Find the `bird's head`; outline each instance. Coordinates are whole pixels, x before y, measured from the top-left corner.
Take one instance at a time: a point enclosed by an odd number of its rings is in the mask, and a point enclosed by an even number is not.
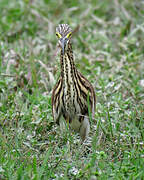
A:
[[[67,47],[67,45],[70,39],[72,34],[72,30],[69,26],[68,24],[60,24],[56,29],[56,35],[58,38],[58,42],[62,50],[63,55],[64,54]]]

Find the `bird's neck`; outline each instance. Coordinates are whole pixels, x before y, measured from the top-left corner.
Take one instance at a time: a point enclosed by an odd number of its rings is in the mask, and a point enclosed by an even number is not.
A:
[[[70,82],[73,78],[75,74],[76,70],[74,61],[73,56],[72,46],[70,42],[69,41],[67,48],[67,49],[63,55],[62,50],[61,53],[60,57],[61,69],[61,75],[64,81],[68,83],[69,80]]]

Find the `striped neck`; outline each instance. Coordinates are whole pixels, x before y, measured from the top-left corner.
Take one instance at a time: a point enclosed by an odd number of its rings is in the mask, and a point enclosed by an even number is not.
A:
[[[66,50],[64,55],[62,52],[61,50],[60,60],[61,66],[61,75],[63,79],[68,79],[71,75],[71,77],[75,75],[74,72],[75,74],[76,70],[74,62],[73,55],[72,46],[70,42],[69,42],[67,46],[67,50]]]
[[[64,55],[63,55],[61,51],[61,75],[62,79],[63,93],[63,105],[66,112],[67,114],[68,112],[69,116],[74,116],[75,112],[76,112],[75,105],[76,91],[75,84],[76,84],[75,82],[77,70],[76,70],[73,58],[72,45],[71,47],[70,41],[67,45],[67,48]]]

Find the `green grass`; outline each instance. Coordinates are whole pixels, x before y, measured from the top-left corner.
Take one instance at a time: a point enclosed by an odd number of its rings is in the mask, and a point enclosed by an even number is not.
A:
[[[19,1],[15,0],[0,0],[0,91],[0,179],[21,180],[31,179],[35,180],[46,179],[83,179],[87,180],[102,179],[144,179],[144,45],[143,41],[144,33],[144,2],[141,0],[137,1],[125,0],[104,0],[88,1],[44,0],[40,1],[36,0],[23,0]],[[79,144],[79,138],[77,134],[69,131],[61,132],[60,129],[53,121],[51,109],[51,95],[52,89],[60,73],[59,56],[56,47],[57,40],[55,36],[55,27],[60,23],[68,23],[76,33],[73,36],[73,48],[76,65],[80,72],[88,78],[93,83],[97,98],[95,118],[91,123],[90,142],[84,146]]]

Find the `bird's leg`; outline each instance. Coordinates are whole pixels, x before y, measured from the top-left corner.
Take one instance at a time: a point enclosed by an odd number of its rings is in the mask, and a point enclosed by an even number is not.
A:
[[[68,129],[69,127],[69,117],[67,115],[66,121]]]
[[[71,144],[72,140],[71,131],[69,131],[70,127],[69,124],[70,126],[70,120],[69,122],[70,119],[68,115],[66,118],[66,122],[67,134],[68,135],[67,138],[68,136],[67,143],[68,153],[70,157],[71,155]]]
[[[86,116],[85,116],[82,122],[80,129],[80,135],[83,142],[88,135],[90,130],[89,118]]]
[[[66,126],[68,131],[67,132],[71,142],[72,138],[71,140],[72,135],[71,137],[71,131],[69,131],[70,129],[70,118],[69,115],[66,119]]]

